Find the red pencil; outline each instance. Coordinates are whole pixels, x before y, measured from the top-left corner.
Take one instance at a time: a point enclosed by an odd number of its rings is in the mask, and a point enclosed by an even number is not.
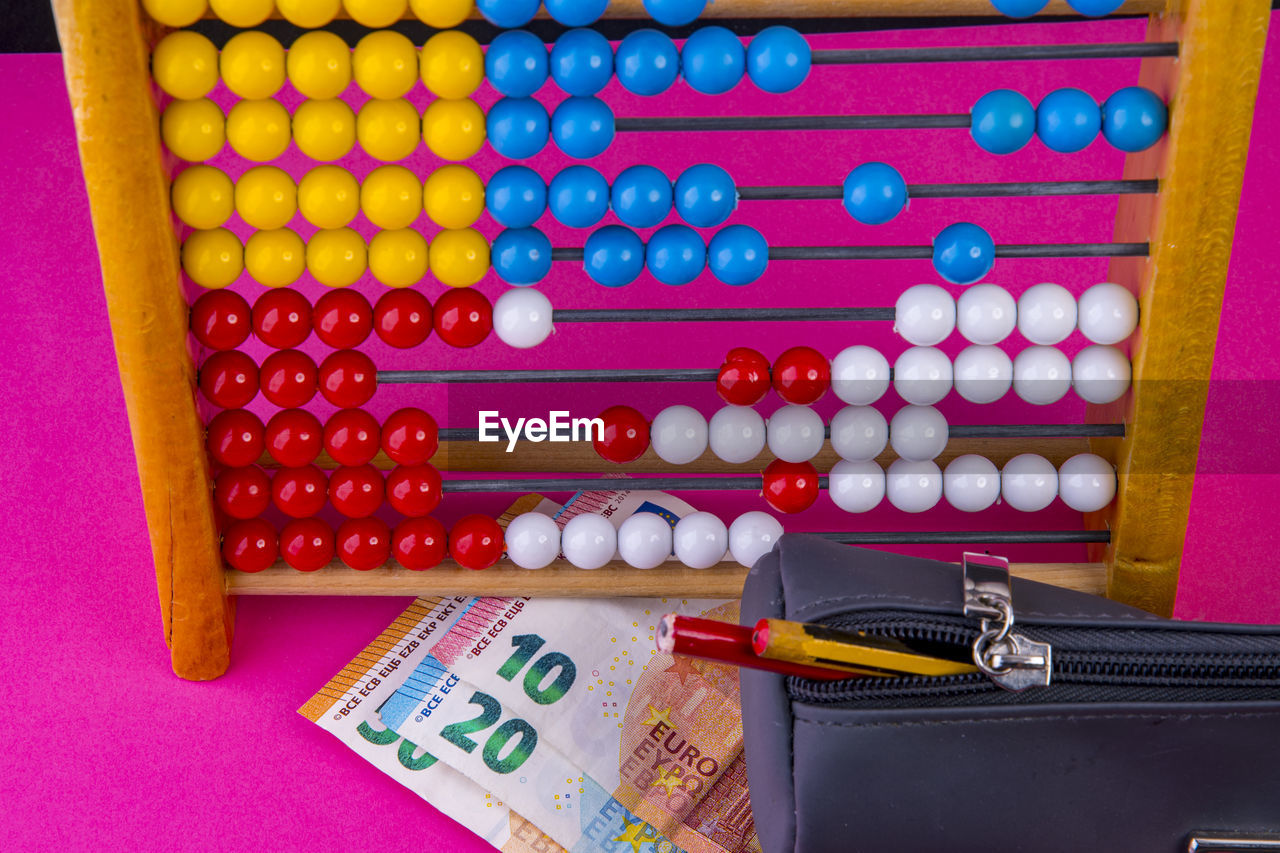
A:
[[[680,654],[793,676],[822,680],[838,680],[855,677],[846,672],[821,667],[763,658],[755,654],[752,645],[753,628],[725,622],[669,613],[660,621],[656,641],[658,650],[670,654]]]

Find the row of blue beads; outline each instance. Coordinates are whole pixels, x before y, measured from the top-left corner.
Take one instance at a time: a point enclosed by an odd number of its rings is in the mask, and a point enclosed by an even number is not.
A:
[[[535,99],[508,97],[498,100],[490,109],[486,117],[486,134],[490,144],[496,152],[509,159],[525,159],[540,153],[551,137],[563,153],[577,159],[589,159],[602,153],[612,144],[615,134],[614,115],[611,108],[597,97],[574,96],[562,101],[549,118],[545,107]]]
[[[1021,18],[1031,16],[1039,12],[1048,4],[1048,0],[990,0],[996,10],[1009,17]],[[1067,0],[1068,5],[1075,11],[1085,16],[1098,17],[1107,15],[1115,11],[1123,4],[1124,0]]]
[[[538,10],[540,0],[476,0],[477,10],[491,23],[501,28],[514,28],[523,26],[533,19]],[[591,24],[603,15],[609,4],[609,0],[545,0],[545,6],[550,17],[564,26],[581,27]],[[707,0],[644,0],[645,9],[653,19],[668,26],[684,26],[696,20],[706,6]]]
[[[1052,150],[1065,153],[1079,152],[1095,140],[1100,132],[1117,149],[1128,152],[1141,151],[1154,145],[1165,132],[1168,119],[1167,107],[1157,94],[1145,88],[1136,86],[1119,89],[1100,106],[1091,96],[1079,89],[1065,88],[1049,92],[1035,108],[1023,94],[1007,89],[994,90],[981,97],[971,111],[971,135],[980,147],[992,153],[1007,154],[1022,149],[1035,134]]]

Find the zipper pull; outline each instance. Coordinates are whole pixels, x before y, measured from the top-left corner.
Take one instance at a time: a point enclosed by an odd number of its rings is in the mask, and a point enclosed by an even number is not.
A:
[[[981,619],[981,633],[972,645],[974,664],[999,687],[1015,692],[1032,687],[1048,687],[1051,679],[1051,648],[1049,644],[1036,642],[1013,631],[1015,620],[1012,601],[1008,559],[967,552],[963,556],[964,586],[964,615]]]

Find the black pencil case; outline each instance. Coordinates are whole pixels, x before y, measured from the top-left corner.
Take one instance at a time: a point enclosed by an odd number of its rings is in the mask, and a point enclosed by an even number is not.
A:
[[[991,671],[941,677],[878,677],[822,682],[744,669],[741,674],[745,746],[755,826],[765,853],[1027,851],[1110,851],[1130,853],[1277,848],[1211,845],[1210,839],[1238,836],[1275,841],[1280,834],[1280,628],[1169,621],[1095,596],[1015,578],[1001,593],[998,562],[974,556],[966,570],[957,565],[838,545],[815,537],[788,534],[752,568],[744,587],[742,622],[781,618],[909,639],[980,647],[975,659]]]

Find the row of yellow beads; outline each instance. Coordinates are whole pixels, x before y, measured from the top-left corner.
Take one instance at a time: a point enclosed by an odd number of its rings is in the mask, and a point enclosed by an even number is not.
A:
[[[427,25],[440,29],[458,26],[472,12],[473,0],[143,0],[144,9],[156,21],[172,27],[190,26],[211,10],[216,17],[235,27],[251,27],[259,25],[276,11],[294,25],[305,28],[321,27],[334,20],[342,9],[356,22],[371,28],[385,27],[405,17],[409,11]]]

